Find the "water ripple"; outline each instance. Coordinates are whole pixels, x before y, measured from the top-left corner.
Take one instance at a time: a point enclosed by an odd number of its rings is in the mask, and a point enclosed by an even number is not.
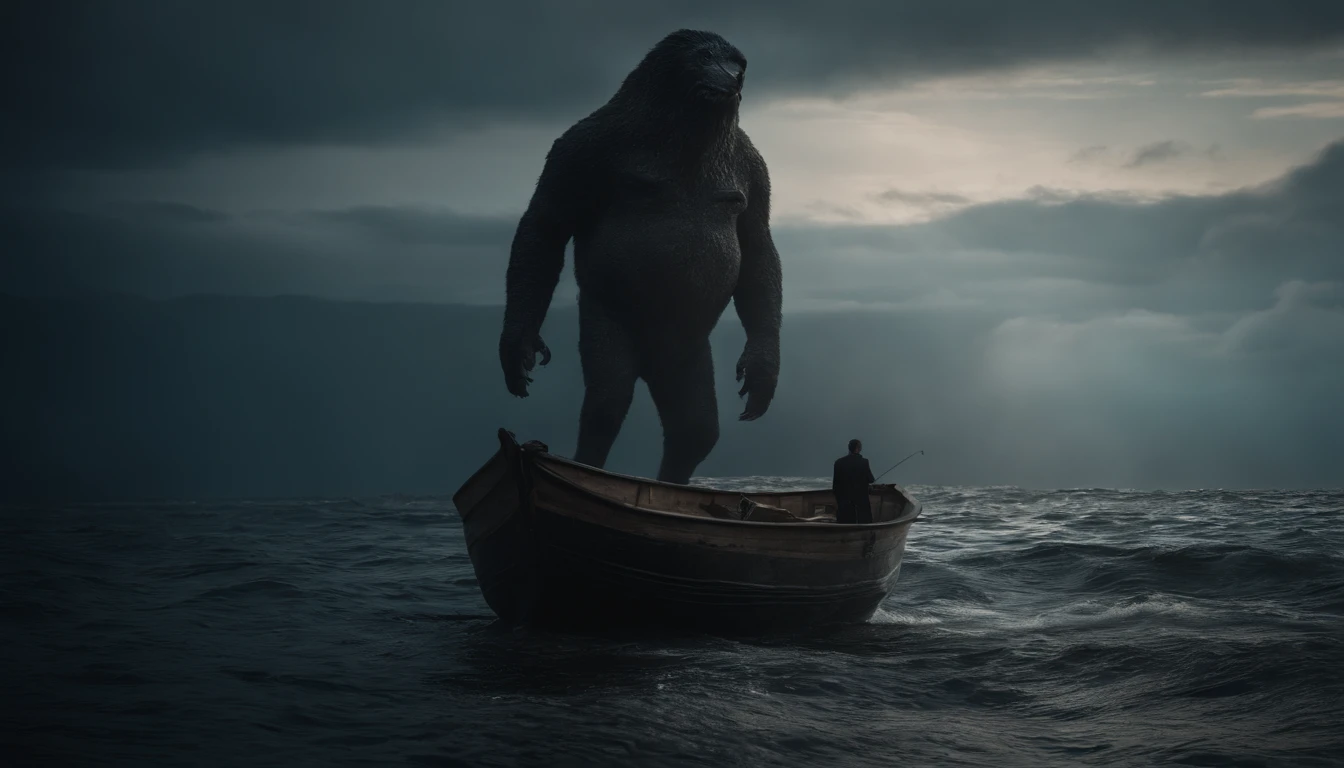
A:
[[[926,511],[913,529],[899,587],[870,623],[831,631],[735,640],[689,635],[564,635],[503,629],[480,598],[456,514],[444,498],[400,495],[375,498],[9,507],[0,516],[0,617],[11,708],[1,715],[15,764],[341,765],[404,762],[428,765],[1135,765],[1342,765],[1344,704],[1344,493],[1271,490],[1162,492],[913,487]],[[821,487],[824,479],[751,477],[713,483],[743,490]]]

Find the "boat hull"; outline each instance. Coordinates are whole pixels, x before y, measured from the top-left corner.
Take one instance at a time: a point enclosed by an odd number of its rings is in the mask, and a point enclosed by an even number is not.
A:
[[[910,526],[919,513],[918,503],[902,495],[891,520],[862,526],[814,522],[774,523],[718,519],[671,513],[639,504],[640,498],[701,493],[708,499],[715,491],[695,491],[583,468],[538,450],[525,450],[501,429],[501,450],[454,496],[481,591],[490,608],[506,623],[569,628],[656,626],[739,633],[788,630],[868,620],[896,584]],[[639,483],[634,504],[590,486],[621,481]],[[766,503],[779,494],[750,494]]]

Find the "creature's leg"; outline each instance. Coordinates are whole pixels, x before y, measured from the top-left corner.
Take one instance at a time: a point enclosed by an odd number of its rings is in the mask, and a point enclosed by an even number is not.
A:
[[[585,395],[581,412],[578,444],[574,460],[593,467],[603,468],[629,409],[637,376],[638,354],[635,339],[623,325],[593,301],[586,301],[580,296],[580,355],[585,387]]]
[[[686,484],[698,465],[708,456],[719,438],[719,417],[714,387],[713,364],[707,339],[677,365],[667,363],[657,364],[643,373],[659,414],[664,433],[664,450],[658,480]]]

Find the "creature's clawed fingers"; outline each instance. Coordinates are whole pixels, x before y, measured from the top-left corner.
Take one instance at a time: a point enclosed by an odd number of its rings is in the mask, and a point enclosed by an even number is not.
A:
[[[755,366],[749,359],[745,352],[736,365],[736,378],[742,385],[738,393],[739,397],[747,397],[746,409],[739,415],[740,420],[748,421],[756,419],[764,412],[764,408],[759,407],[760,399],[757,392],[760,388],[759,376]]]
[[[501,359],[509,392],[519,398],[528,396],[528,385],[534,381],[528,373],[536,367],[538,352],[541,357],[540,363],[544,366],[551,361],[551,352],[538,334],[529,341],[520,342],[514,337],[506,337],[501,343]]]
[[[754,350],[749,346],[737,363],[736,371],[737,379],[742,385],[738,393],[739,397],[747,397],[744,411],[739,416],[739,420],[752,421],[760,417],[768,410],[775,391],[777,368],[770,363],[770,357],[761,355],[759,350]]]
[[[531,377],[527,375],[522,365],[519,365],[507,378],[506,382],[510,393],[523,399],[529,395],[527,387],[532,381]]]
[[[743,384],[738,393],[739,397],[748,397],[744,410],[739,416],[739,420],[750,421],[757,419],[763,414],[768,406],[768,402],[760,394],[761,385],[757,379],[749,370],[742,378]]]
[[[739,416],[739,420],[744,421],[754,421],[764,414],[769,405],[769,399],[754,391],[748,396],[744,410]]]
[[[545,366],[548,365],[551,359],[551,352],[540,336],[538,335],[535,340],[535,344],[542,358],[539,365]]]

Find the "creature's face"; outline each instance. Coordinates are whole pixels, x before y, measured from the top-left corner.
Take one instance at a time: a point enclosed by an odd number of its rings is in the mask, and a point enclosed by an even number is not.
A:
[[[733,47],[725,43],[721,46],[706,46],[696,51],[693,69],[696,73],[699,87],[697,95],[711,102],[736,104],[741,101],[746,69],[746,58]]]
[[[664,61],[666,68],[663,73],[695,99],[734,109],[741,101],[747,61],[743,54],[719,35],[709,32],[681,30],[665,38],[653,51],[652,57]]]

